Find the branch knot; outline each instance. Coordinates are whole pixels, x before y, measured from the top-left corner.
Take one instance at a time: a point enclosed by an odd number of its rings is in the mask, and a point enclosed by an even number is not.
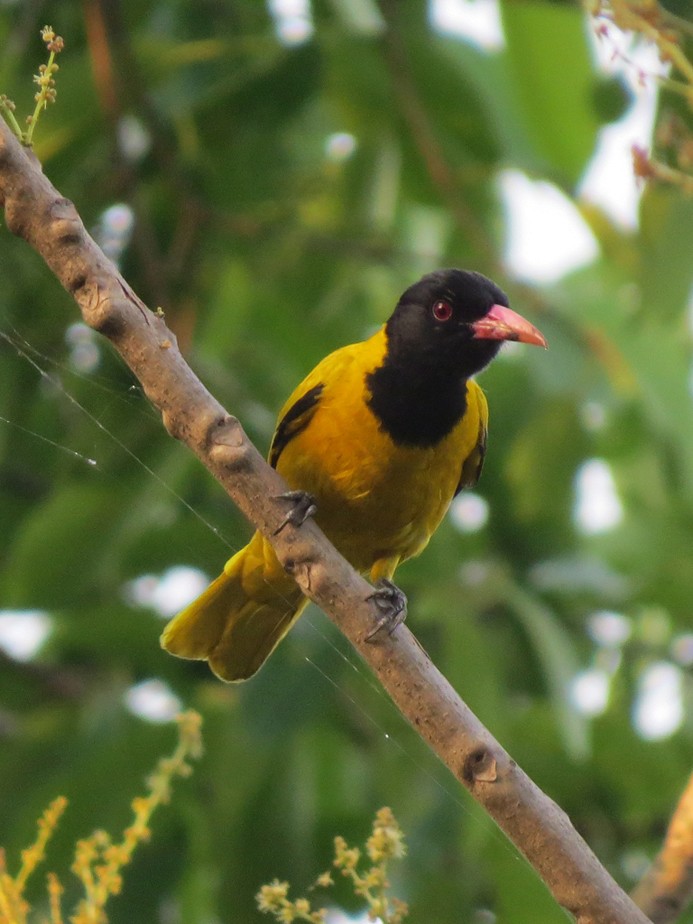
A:
[[[481,745],[475,749],[469,754],[464,763],[463,772],[464,779],[470,784],[481,782],[491,783],[496,781],[498,777],[498,770],[496,757],[486,745]]]

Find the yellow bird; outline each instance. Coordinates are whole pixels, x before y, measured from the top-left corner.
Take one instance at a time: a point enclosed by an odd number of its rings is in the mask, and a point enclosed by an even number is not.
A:
[[[324,358],[291,395],[280,412],[268,459],[297,495],[306,492],[315,503],[315,521],[351,565],[376,583],[375,599],[384,614],[375,627],[389,621],[390,628],[403,618],[407,601],[391,580],[399,563],[423,551],[459,489],[475,486],[481,472],[486,446],[488,411],[485,396],[472,377],[492,361],[505,339],[546,346],[546,340],[536,328],[508,307],[507,297],[492,281],[475,272],[452,269],[430,273],[404,292],[388,322],[366,341],[343,347]],[[221,575],[164,629],[161,646],[178,657],[207,660],[213,672],[224,681],[242,681],[255,674],[300,615],[308,601],[278,561],[270,543],[257,531],[247,546],[228,560]]]

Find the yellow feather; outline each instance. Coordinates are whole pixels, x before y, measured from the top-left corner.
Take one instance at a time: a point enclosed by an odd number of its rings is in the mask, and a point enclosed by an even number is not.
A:
[[[397,445],[381,428],[366,402],[366,377],[382,362],[387,344],[383,328],[367,341],[342,348],[324,359],[291,395],[280,413],[280,421],[310,390],[322,385],[318,399],[294,419],[290,437],[279,453],[277,468],[291,488],[309,491],[317,500],[316,522],[351,564],[374,579],[391,578],[399,563],[422,551],[444,515],[460,481],[464,461],[476,453],[485,432],[488,412],[483,394],[474,381],[467,382],[467,409],[462,419],[442,441],[429,448]],[[207,659],[213,671],[225,681],[245,680],[256,672],[297,619],[307,602],[293,580],[285,573],[268,542],[257,532],[249,544],[226,563],[224,571],[199,598],[170,622],[162,636],[162,647],[182,658]]]
[[[286,573],[278,561],[271,545],[257,532],[248,545],[230,559],[222,572],[203,593],[167,625],[161,637],[161,645],[172,654],[189,659],[207,659],[214,673],[225,681],[238,681],[246,679],[257,671],[291,627],[307,603],[296,584]]]

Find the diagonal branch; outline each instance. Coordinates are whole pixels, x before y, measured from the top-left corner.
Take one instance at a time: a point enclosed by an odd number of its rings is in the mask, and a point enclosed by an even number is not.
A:
[[[688,782],[672,816],[661,850],[648,870],[632,893],[633,899],[650,917],[654,924],[668,924],[678,919],[693,897],[693,774]]]
[[[380,8],[387,24],[384,40],[384,57],[391,76],[393,92],[402,118],[418,152],[430,180],[454,218],[459,230],[466,236],[471,253],[476,253],[491,275],[500,268],[493,242],[485,227],[465,201],[454,169],[447,159],[430,117],[422,100],[412,70],[406,45],[399,27],[399,18],[401,7],[397,0],[380,0]]]
[[[162,318],[150,312],[87,233],[72,203],[61,197],[41,171],[38,161],[21,147],[0,118],[0,204],[4,205],[7,227],[34,247],[79,305],[85,322],[108,338],[141,383],[150,401],[158,408],[168,431],[192,449],[250,521],[271,539],[281,562],[297,581],[304,593],[325,610],[372,668],[401,712],[471,794],[482,804],[539,873],[559,903],[581,924],[646,924],[647,919],[615,883],[573,827],[566,814],[529,779],[456,694],[406,627],[400,626],[393,635],[370,643],[364,640],[372,628],[373,611],[367,597],[372,589],[331,546],[314,522],[272,534],[284,519],[285,505],[275,497],[287,488],[278,474],[268,466],[245,435],[238,420],[228,415],[187,366]]]

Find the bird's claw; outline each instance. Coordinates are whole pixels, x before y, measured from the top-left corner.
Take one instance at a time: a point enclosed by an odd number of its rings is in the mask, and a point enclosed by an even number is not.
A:
[[[307,519],[313,517],[317,511],[317,507],[314,496],[307,492],[300,490],[290,490],[277,496],[277,499],[286,500],[290,502],[291,506],[281,523],[275,530],[273,535],[277,535],[289,524],[297,528],[303,525]]]
[[[407,612],[407,599],[404,593],[391,581],[387,579],[382,579],[376,583],[376,589],[367,599],[373,601],[378,612],[374,627],[366,637],[365,641],[370,641],[384,628],[390,636],[406,618]]]

